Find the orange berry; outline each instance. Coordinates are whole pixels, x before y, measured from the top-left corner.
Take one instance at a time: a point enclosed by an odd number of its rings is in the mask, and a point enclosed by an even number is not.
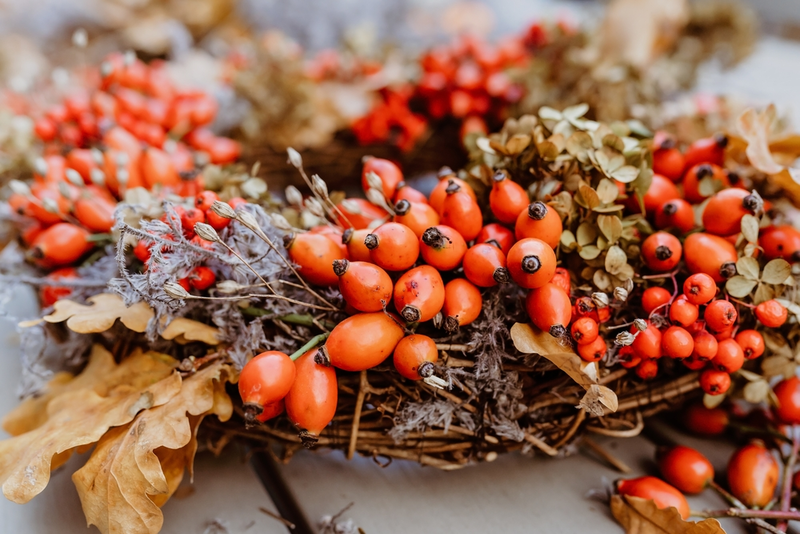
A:
[[[730,374],[739,370],[742,366],[745,360],[743,351],[740,345],[733,339],[729,338],[718,342],[718,349],[716,355],[713,360],[713,365],[719,370]]]
[[[715,396],[726,393],[730,386],[731,382],[730,375],[726,372],[713,369],[707,369],[700,374],[700,383],[701,387],[706,394]]]
[[[779,466],[771,453],[761,442],[756,440],[736,451],[729,461],[727,468],[727,475],[729,488],[732,494],[736,497],[747,507],[765,507],[774,497],[779,478]]]
[[[460,186],[453,184],[446,189],[447,195],[443,203],[441,214],[441,223],[451,227],[458,231],[466,241],[471,241],[477,237],[481,230],[483,225],[483,217],[480,208],[475,200],[469,195],[461,190]]]
[[[778,328],[784,324],[788,318],[788,310],[776,300],[773,299],[763,302],[755,307],[755,314],[758,320],[765,326],[772,328]]]
[[[722,189],[732,187],[728,176],[720,166],[714,164],[704,163],[692,166],[685,174],[683,179],[684,197],[687,201],[693,204],[699,204],[705,200],[706,196],[700,192],[700,182],[703,180],[714,180],[722,183]]]
[[[406,322],[411,323],[424,322],[433,318],[443,307],[445,298],[444,283],[438,271],[429,265],[423,265],[409,270],[400,277],[395,284],[393,298],[395,307]]]
[[[657,360],[651,359],[641,359],[640,363],[635,367],[635,372],[637,376],[643,380],[652,380],[657,376],[658,372],[658,367]]]
[[[342,212],[343,216],[337,215],[337,223],[342,227],[347,228],[351,226],[356,230],[368,228],[374,221],[385,219],[389,214],[382,208],[371,203],[365,199],[355,198],[349,198],[342,201],[337,207]]]
[[[514,233],[506,227],[496,223],[491,223],[484,226],[476,239],[476,243],[482,243],[493,242],[507,255],[515,240]]]
[[[683,359],[691,356],[694,348],[694,341],[691,335],[684,329],[678,326],[671,326],[662,334],[661,347],[662,353],[671,358],[678,359]]]
[[[687,369],[694,371],[700,371],[706,367],[707,361],[699,359],[693,355],[688,358],[682,359],[681,362]]]
[[[468,280],[480,287],[492,287],[496,285],[508,282],[508,271],[506,267],[506,260],[505,256],[497,246],[489,243],[479,243],[469,248],[465,254],[463,260],[463,265],[464,273]]]
[[[292,386],[284,399],[287,416],[296,425],[312,436],[317,436],[331,421],[335,415],[338,399],[338,386],[335,368],[317,364],[315,360],[319,353],[318,349],[313,349],[298,358],[295,362],[296,370],[296,377]]]
[[[704,319],[708,327],[715,332],[721,332],[733,326],[736,322],[738,315],[735,307],[729,302],[725,300],[715,300],[706,307],[704,314]]]
[[[662,332],[652,323],[647,320],[648,326],[646,330],[640,332],[633,326],[632,331],[636,336],[632,344],[635,354],[644,360],[660,358],[662,354],[661,350]]]
[[[694,347],[692,355],[693,358],[704,363],[715,358],[718,351],[718,343],[714,336],[705,331],[699,331],[694,337]]]
[[[651,184],[643,198],[646,214],[648,217],[652,217],[656,212],[657,209],[665,203],[672,200],[681,198],[680,192],[675,184],[670,180],[659,174],[654,174],[652,180]],[[631,196],[628,202],[633,203],[638,209],[638,203],[635,197]],[[640,211],[636,209],[633,211]]]
[[[674,487],[663,481],[655,477],[649,476],[639,477],[639,478],[617,481],[617,491],[622,495],[627,495],[646,499],[653,500],[658,508],[663,509],[672,507],[677,509],[680,515],[684,520],[688,518],[690,514],[689,504],[683,494]]]
[[[242,369],[239,378],[238,387],[245,409],[245,416],[252,419],[263,411],[264,406],[281,401],[288,394],[294,383],[297,371],[295,364],[286,353],[275,351],[268,351],[260,354],[248,361]]]
[[[623,346],[618,349],[617,356],[618,360],[621,366],[627,369],[633,368],[639,365],[642,361],[640,357],[635,354],[631,346]]]
[[[774,410],[780,421],[790,425],[800,424],[800,380],[796,376],[780,381],[774,388],[774,392],[778,402]]]
[[[567,326],[571,320],[572,306],[569,297],[562,288],[554,284],[547,283],[540,287],[532,290],[528,293],[525,303],[526,309],[533,323],[539,328],[555,337],[564,337],[567,333]]]
[[[517,219],[518,215],[526,209],[529,203],[529,199],[527,193],[524,188],[514,181],[503,171],[498,171],[494,174],[492,186],[489,197],[489,202],[490,208],[495,217],[500,223],[507,224],[513,224]]]
[[[394,350],[393,361],[395,368],[402,376],[411,380],[419,380],[433,373],[433,365],[438,359],[438,350],[434,341],[430,337],[419,334],[412,334],[401,339]]]
[[[685,165],[684,157],[680,150],[674,147],[674,142],[666,146],[664,144],[653,152],[653,172],[664,176],[668,178],[673,182],[677,182],[681,179]]]
[[[283,240],[291,261],[299,266],[298,272],[302,278],[313,285],[326,286],[338,285],[339,279],[333,269],[333,261],[341,258],[341,249],[330,239],[324,235],[308,233],[288,234]]]
[[[382,363],[393,351],[398,343],[404,336],[404,331],[396,319],[382,311],[376,312],[356,314],[345,319],[333,328],[320,355],[323,360],[327,358],[333,366],[346,371],[359,371],[369,369]]]
[[[721,191],[713,195],[708,201],[703,211],[702,221],[706,231],[712,234],[723,236],[738,234],[741,228],[741,220],[745,215],[755,213],[763,208],[763,202],[758,195],[749,193],[745,190],[736,188],[729,188]]]
[[[206,151],[212,164],[219,165],[227,164],[235,162],[239,157],[241,153],[241,144],[233,140],[226,137],[216,137],[211,142]]]
[[[693,229],[695,225],[694,212],[690,203],[684,200],[679,198],[667,201],[657,208],[655,212],[655,226],[660,229],[675,228],[681,233],[687,233]]]
[[[341,250],[341,258],[349,259],[347,247],[343,242],[343,233],[340,228],[330,225],[319,225],[308,230],[312,233],[326,236],[334,242]]]
[[[41,308],[46,308],[52,306],[56,301],[69,296],[72,292],[71,288],[64,286],[48,286],[46,285],[41,287],[40,292]],[[72,267],[63,267],[53,271],[47,275],[47,279],[55,280],[72,279],[79,278],[76,269]]]
[[[599,333],[598,324],[594,319],[587,317],[583,317],[576,320],[572,325],[570,331],[574,340],[580,345],[591,343],[598,337]]]
[[[410,202],[406,200],[400,200],[395,205],[395,215],[393,219],[394,222],[403,224],[410,228],[417,237],[421,237],[426,230],[439,224],[440,218],[437,212],[428,203],[422,203]]]
[[[142,175],[148,189],[158,185],[170,187],[176,187],[181,183],[181,179],[177,172],[169,155],[165,152],[157,148],[150,147],[144,151],[141,160]]]
[[[711,301],[715,295],[717,290],[716,284],[714,280],[710,275],[703,273],[696,273],[687,278],[683,285],[683,291],[687,301],[698,306],[706,304]]]
[[[477,198],[472,188],[467,183],[453,175],[447,176],[438,183],[431,192],[429,199],[430,204],[438,213],[442,213],[444,206],[444,202],[447,196],[447,188],[454,184],[460,187],[460,190],[470,196],[473,200],[477,201]]]
[[[681,259],[682,253],[682,248],[679,240],[671,234],[664,232],[658,232],[648,237],[642,244],[642,256],[645,263],[651,270],[661,273],[671,271],[677,266]]]
[[[659,455],[658,462],[660,471],[665,480],[684,493],[695,494],[702,492],[714,477],[714,468],[706,457],[696,450],[685,446],[678,445]]]
[[[407,185],[405,181],[401,181],[397,185],[394,196],[393,195],[392,200],[395,204],[401,200],[406,200],[410,202],[424,203],[428,203],[427,197],[419,191]]]
[[[695,323],[699,316],[699,309],[697,305],[693,304],[686,299],[685,295],[679,295],[670,307],[669,314],[670,321],[683,327],[687,327]]]
[[[370,258],[372,262],[389,271],[403,271],[410,268],[417,260],[419,256],[419,239],[410,228],[400,223],[388,222],[378,227],[365,237],[364,244],[370,251]]]
[[[191,287],[199,291],[203,291],[214,285],[216,281],[216,275],[211,269],[205,266],[197,266],[192,272],[189,277],[189,283]]]
[[[552,248],[547,243],[535,238],[524,238],[513,245],[507,259],[508,272],[517,284],[525,288],[534,289],[542,286],[550,281],[555,273],[556,265],[556,258]]]
[[[87,184],[91,183],[91,172],[98,167],[98,165],[94,158],[90,149],[77,149],[77,148],[70,151],[66,157],[66,166],[78,172]]]
[[[364,242],[366,237],[371,231],[367,229],[362,229],[356,230],[349,228],[342,233],[342,243],[346,246],[349,259],[353,261],[369,262],[371,259],[369,251]]]
[[[442,271],[448,271],[454,269],[460,265],[464,256],[467,251],[467,245],[460,233],[448,226],[442,225],[427,228],[423,233],[420,239],[420,248],[421,254],[425,262]]]
[[[704,273],[712,277],[717,284],[736,274],[735,266],[738,256],[734,245],[721,237],[699,232],[688,236],[684,242],[685,260],[687,268],[693,273]]]
[[[92,244],[88,241],[89,233],[85,229],[70,223],[57,223],[42,231],[34,240],[28,253],[31,259],[44,266],[62,266],[74,263],[92,248]]]
[[[454,332],[461,326],[469,325],[476,320],[480,314],[482,307],[482,297],[479,289],[474,284],[467,280],[462,278],[457,278],[445,284],[445,293],[444,304],[442,310],[444,317],[444,327],[449,332]]]
[[[392,199],[398,184],[403,181],[403,176],[402,172],[397,165],[390,161],[385,159],[368,156],[364,158],[364,163],[362,171],[362,187],[365,192],[370,189],[368,178],[369,173],[374,173],[379,178],[384,196],[388,199]]]
[[[211,207],[215,201],[219,200],[218,196],[215,192],[211,191],[203,191],[197,195],[195,199],[195,207],[200,210],[205,212],[211,209]]]
[[[597,336],[593,342],[578,345],[577,350],[579,355],[584,361],[591,362],[599,361],[606,355],[607,349],[606,341],[601,336]]]
[[[759,357],[765,352],[765,343],[762,335],[757,330],[744,330],[737,333],[734,340],[739,344],[743,351],[745,359],[754,359]]]
[[[536,238],[548,244],[551,248],[555,249],[558,245],[563,229],[561,218],[554,209],[539,200],[530,204],[527,209],[522,211],[516,219],[515,234],[517,240],[521,240],[527,238]]]
[[[724,162],[724,157],[725,149],[728,144],[728,138],[722,134],[717,134],[710,137],[700,139],[692,143],[687,149],[684,155],[686,167],[690,167],[698,164],[707,163],[721,166]]]
[[[790,225],[781,225],[777,226],[772,226],[763,230],[758,242],[759,246],[763,248],[765,256],[768,260],[779,258],[792,262],[797,262],[800,258],[800,231]]]
[[[668,303],[671,299],[671,293],[663,287],[654,286],[656,287],[651,287],[645,290],[642,295],[642,305],[646,313],[650,314],[655,309]]]
[[[722,434],[727,428],[729,421],[729,416],[726,410],[722,408],[706,408],[702,403],[698,402],[689,406],[683,416],[683,425],[690,431],[696,434],[711,436]]]
[[[333,261],[333,271],[339,278],[339,289],[345,301],[356,309],[363,312],[376,312],[385,309],[390,302],[393,288],[392,280],[386,272],[376,265],[367,262],[342,260]]]
[[[561,267],[557,267],[554,275],[550,282],[557,285],[563,289],[569,295],[571,292],[571,282],[570,275],[569,271],[565,268]]]

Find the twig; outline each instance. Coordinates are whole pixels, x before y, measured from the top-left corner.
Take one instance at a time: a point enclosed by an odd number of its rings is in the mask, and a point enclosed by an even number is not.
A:
[[[351,432],[349,445],[347,453],[347,460],[352,459],[357,446],[358,432],[363,404],[364,402],[368,387],[366,371],[362,369],[359,380],[360,384],[353,416]]]
[[[467,344],[455,344],[437,343],[435,347],[439,350],[452,351],[459,351],[468,352],[474,350],[475,348],[474,346]]]
[[[692,513],[698,517],[708,517],[712,518],[725,517],[748,518],[766,519],[789,520],[795,521],[800,520],[800,512],[796,511],[770,510],[758,510],[750,509],[730,508],[723,510],[705,510]]]
[[[558,453],[558,451],[546,443],[542,440],[536,437],[531,434],[525,433],[524,439],[538,448],[550,456],[556,456]]]
[[[586,411],[580,409],[573,420],[571,425],[564,436],[556,442],[553,446],[555,449],[559,449],[571,439],[577,431],[581,424],[584,420],[586,416]]]
[[[295,524],[286,519],[281,516],[270,511],[262,507],[259,507],[259,511],[277,520],[282,523],[288,528],[292,530],[296,528]]]
[[[621,460],[610,453],[589,437],[584,437],[580,444],[585,445],[609,464],[619,471],[626,474],[632,471],[630,467]]]
[[[781,498],[781,511],[786,512],[790,509],[791,503],[792,483],[794,467],[797,459],[798,451],[800,451],[800,438],[798,435],[798,426],[793,424],[791,428],[792,434],[792,446],[790,454],[786,461],[783,476],[783,484]],[[778,530],[785,532],[788,527],[788,522],[782,519],[777,525]]]
[[[587,425],[586,429],[591,432],[606,436],[622,438],[626,438],[638,436],[644,428],[644,424],[642,414],[637,411],[636,413],[637,419],[637,423],[634,428],[627,430],[613,430],[597,426]]]

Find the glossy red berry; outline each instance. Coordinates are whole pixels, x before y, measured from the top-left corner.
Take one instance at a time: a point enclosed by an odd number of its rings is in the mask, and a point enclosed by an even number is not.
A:
[[[598,324],[594,319],[587,317],[583,317],[576,320],[572,325],[570,329],[573,338],[579,345],[591,343],[598,337],[599,333]]]
[[[505,171],[497,171],[493,178],[492,188],[489,197],[489,203],[491,211],[499,222],[505,224],[513,224],[517,219],[518,215],[528,208],[529,200],[528,195],[524,188],[510,178]]]
[[[677,445],[658,455],[658,462],[661,473],[665,480],[684,493],[695,494],[702,492],[714,478],[714,469],[709,460],[697,450],[681,445]]]
[[[670,321],[675,324],[685,327],[692,325],[699,318],[699,310],[698,306],[688,301],[684,295],[680,295],[672,304],[670,307],[669,314]]]
[[[358,261],[350,261],[343,259],[334,261],[333,266],[334,273],[339,277],[339,290],[345,301],[356,309],[363,312],[375,312],[383,310],[390,304],[393,288],[393,283],[389,275],[383,269],[371,263]]]
[[[775,386],[774,391],[777,401],[777,405],[775,408],[775,413],[782,422],[793,425],[800,424],[800,378],[794,377],[783,380]]]
[[[248,361],[241,371],[238,384],[239,392],[244,403],[245,419],[249,422],[253,422],[258,415],[260,415],[266,405],[280,401],[287,395],[294,383],[296,375],[295,363],[285,353],[277,351],[268,351],[260,354]]]
[[[626,480],[621,480],[617,482],[617,490],[622,495],[628,495],[645,499],[653,500],[658,508],[663,509],[672,507],[677,509],[683,519],[687,519],[690,514],[690,510],[689,505],[682,493],[672,486],[656,477],[648,476],[638,478]]]
[[[661,345],[662,353],[670,358],[681,359],[687,358],[691,356],[694,348],[694,341],[691,335],[685,329],[678,326],[672,326],[663,331]]]
[[[668,229],[672,228],[676,229],[681,233],[687,233],[693,229],[695,225],[694,212],[691,205],[686,201],[680,198],[670,200],[658,207],[655,212],[655,224],[658,229]]]
[[[759,357],[765,352],[765,344],[762,334],[755,330],[744,330],[737,333],[734,340],[739,344],[743,351],[745,359],[754,359]]]
[[[726,372],[713,369],[707,369],[700,374],[700,383],[701,387],[706,394],[714,396],[724,394],[730,388],[731,382],[730,375]]]
[[[773,299],[763,302],[755,307],[755,315],[762,324],[770,328],[779,328],[788,320],[788,310],[776,300]]]
[[[527,209],[520,212],[516,220],[515,229],[515,235],[518,241],[527,238],[535,238],[545,242],[554,250],[558,245],[563,229],[562,221],[555,209],[540,201],[536,201],[527,206]]]
[[[709,329],[715,332],[721,332],[731,327],[736,323],[738,316],[736,309],[730,302],[721,299],[712,302],[707,306],[704,312],[704,319]]]
[[[641,359],[640,363],[635,367],[635,372],[637,376],[643,380],[652,380],[657,376],[658,372],[658,364],[656,360],[650,359]]]
[[[524,238],[513,245],[507,258],[507,267],[510,275],[516,283],[525,288],[534,289],[548,283],[554,277],[556,266],[556,258],[552,248],[547,243],[535,238]]]
[[[683,285],[683,291],[687,301],[696,305],[702,305],[706,304],[712,300],[716,293],[717,289],[715,281],[710,275],[703,273],[699,273],[691,275],[687,278]]]
[[[211,269],[205,266],[197,266],[189,276],[189,283],[191,287],[199,291],[205,291],[216,283],[216,275]]]
[[[730,459],[727,468],[727,475],[729,488],[732,494],[749,507],[764,507],[773,499],[779,478],[779,468],[775,459],[762,442],[755,441],[737,450]]]
[[[647,289],[643,292],[642,299],[642,305],[646,313],[650,314],[654,310],[667,304],[668,304],[671,299],[671,294],[666,288],[655,286]]]
[[[438,358],[438,350],[434,341],[430,337],[419,334],[412,334],[401,339],[394,350],[393,361],[395,368],[402,376],[411,380],[419,380],[433,373],[433,364],[437,362]]]
[[[467,245],[461,234],[449,226],[440,225],[426,229],[420,239],[420,252],[425,262],[441,271],[453,270],[460,265],[467,251]]]
[[[739,370],[742,366],[745,360],[743,351],[740,345],[733,339],[729,338],[718,342],[718,348],[717,353],[713,360],[714,367],[729,374]]]
[[[672,271],[677,266],[681,259],[682,253],[682,247],[680,241],[674,236],[665,232],[658,232],[648,237],[642,244],[642,256],[646,265],[654,271],[660,273]]]

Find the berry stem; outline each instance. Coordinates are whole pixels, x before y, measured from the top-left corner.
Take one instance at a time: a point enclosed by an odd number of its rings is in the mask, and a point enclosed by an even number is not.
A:
[[[781,496],[781,512],[788,512],[791,505],[792,483],[794,468],[800,448],[800,438],[797,425],[791,426],[792,444],[792,449],[786,461],[783,476],[783,484]],[[785,532],[788,527],[788,522],[782,519],[777,526],[778,530]]]
[[[313,348],[317,346],[322,342],[327,339],[330,334],[326,332],[318,335],[312,338],[304,345],[290,356],[290,359],[293,361],[297,360],[298,358]]]
[[[735,298],[731,297],[728,295],[727,297],[729,300],[746,307],[751,309],[755,309],[756,307],[755,305],[747,303],[744,302]]]
[[[730,508],[723,510],[713,510],[693,511],[692,515],[696,517],[715,518],[729,517],[762,519],[783,520],[800,520],[800,512],[796,511],[768,510],[741,509],[739,508]]]

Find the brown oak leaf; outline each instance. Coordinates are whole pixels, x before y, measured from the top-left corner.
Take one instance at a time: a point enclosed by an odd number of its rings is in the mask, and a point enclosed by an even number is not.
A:
[[[111,430],[101,439],[86,464],[72,475],[89,525],[96,525],[102,533],[157,534],[164,522],[160,508],[177,488],[186,468],[192,464],[196,448],[196,430],[205,415],[215,414],[222,420],[228,419],[232,412],[232,404],[223,387],[229,375],[229,368],[221,362],[216,362],[182,382],[179,393],[162,405],[143,411],[129,425]]]
[[[699,522],[683,520],[676,508],[659,509],[654,501],[630,496],[612,495],[610,504],[612,514],[628,534],[726,534],[718,520],[709,518]]]
[[[211,345],[216,345],[220,342],[217,336],[219,329],[197,321],[179,317],[171,320],[161,334],[164,339],[170,340],[174,340],[178,343],[183,344],[194,341],[199,341]]]
[[[181,376],[174,371],[166,377],[143,387],[138,387],[122,384],[111,390],[104,396],[89,388],[66,392],[47,403],[47,420],[35,429],[0,442],[0,482],[5,496],[13,502],[26,503],[43,490],[49,481],[51,469],[56,464],[64,461],[71,450],[97,442],[110,428],[125,425],[133,420],[140,411],[164,404],[181,391]]]

